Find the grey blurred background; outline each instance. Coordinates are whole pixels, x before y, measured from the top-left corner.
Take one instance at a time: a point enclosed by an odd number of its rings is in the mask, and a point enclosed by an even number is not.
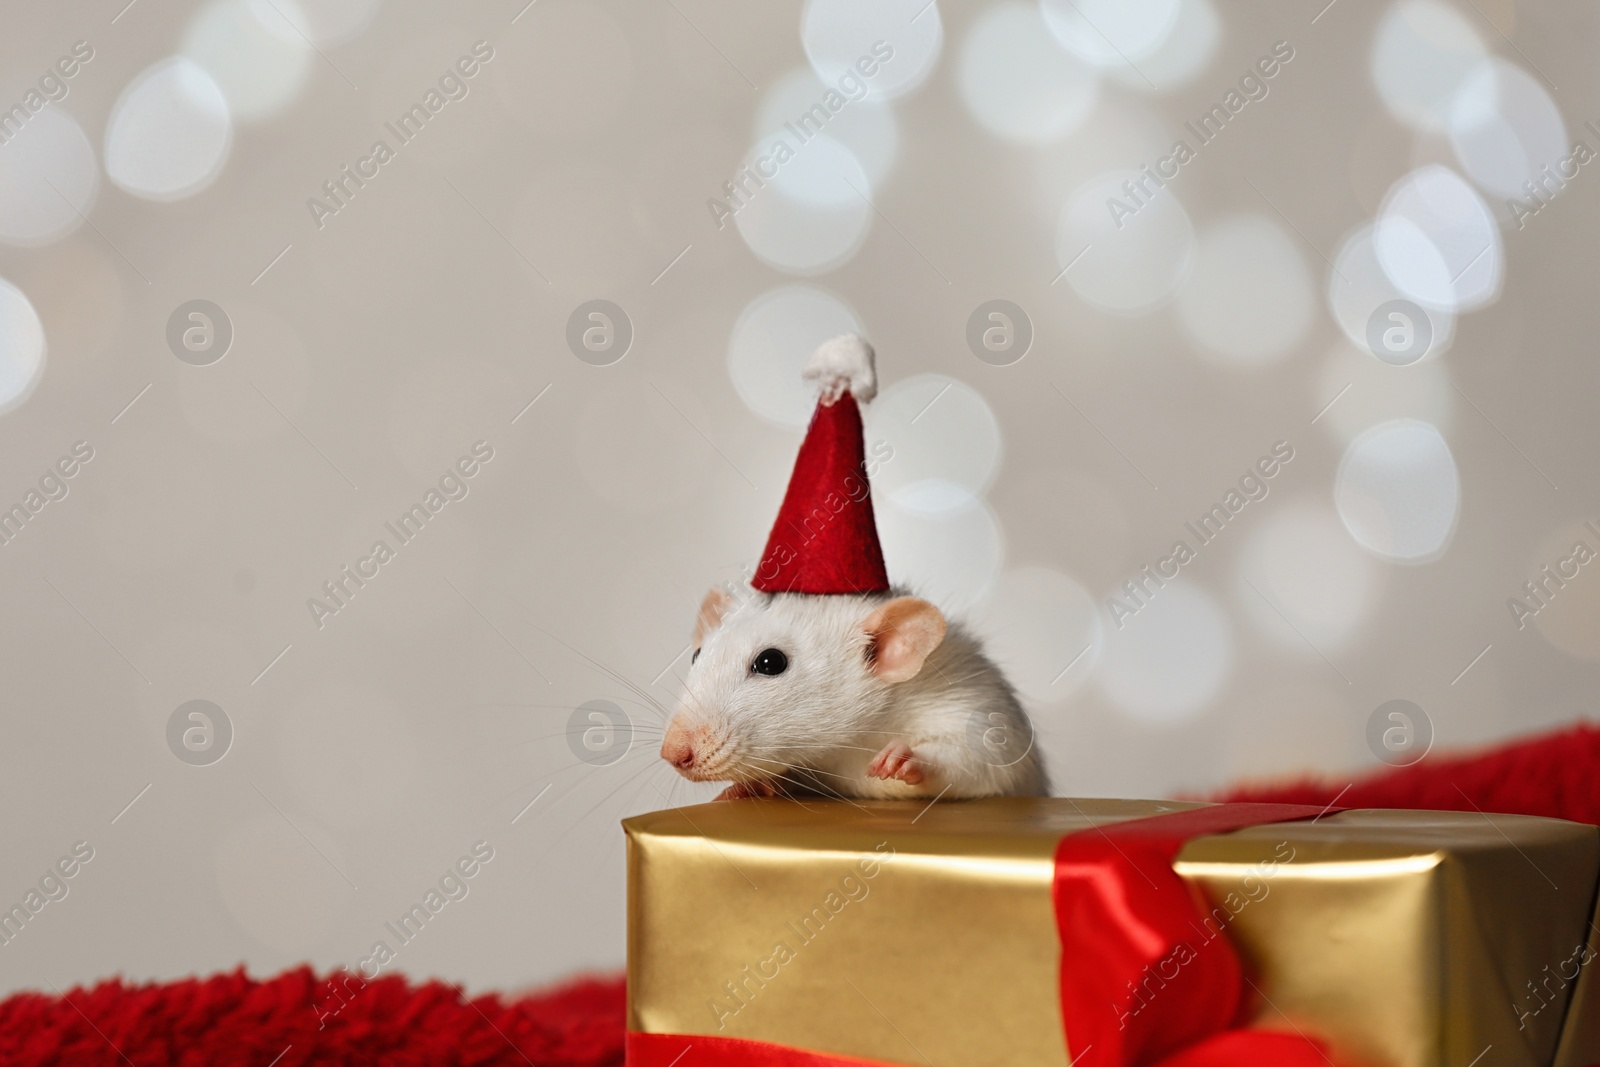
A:
[[[356,965],[477,841],[494,854],[384,970],[502,989],[623,963],[623,815],[704,798],[656,758],[661,707],[672,707],[698,597],[757,561],[811,406],[797,370],[817,341],[851,328],[872,340],[885,390],[868,411],[868,436],[893,448],[874,486],[890,573],[979,625],[1027,698],[1060,789],[1073,795],[1162,796],[1307,770],[1339,778],[1588,716],[1600,641],[1594,349],[1600,131],[1592,5],[1489,0],[873,2],[217,0],[204,4],[97,2],[11,7],[0,57],[0,508],[4,681],[0,906],[20,905],[78,841],[94,851],[0,943],[0,990],[248,968]],[[1216,504],[1227,521],[1204,545],[1191,527]],[[413,537],[389,529],[416,504],[429,518]]]

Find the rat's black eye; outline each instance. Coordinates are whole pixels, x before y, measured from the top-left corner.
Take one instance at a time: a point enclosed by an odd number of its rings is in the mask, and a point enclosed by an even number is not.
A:
[[[697,647],[693,651],[691,658],[691,665],[693,665],[697,660],[700,653],[701,649]]]
[[[758,654],[752,663],[751,668],[752,673],[770,676],[782,674],[788,666],[788,659],[785,653],[775,648],[767,648]]]

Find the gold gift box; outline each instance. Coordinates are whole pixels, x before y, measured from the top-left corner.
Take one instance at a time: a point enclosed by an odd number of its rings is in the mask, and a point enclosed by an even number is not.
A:
[[[1196,806],[1145,801],[997,798],[954,802],[743,800],[660,811],[624,821],[629,846],[628,1024],[630,1031],[742,1038],[896,1064],[950,1067],[1063,1067],[1068,1061],[1057,990],[1061,951],[1052,906],[1053,854],[1066,833]],[[1324,1038],[1337,1061],[1379,1067],[1583,1067],[1600,1061],[1600,988],[1586,964],[1600,952],[1594,897],[1600,868],[1600,828],[1541,817],[1363,809],[1194,839],[1174,865],[1213,905],[1206,929],[1231,938],[1257,988],[1252,1026],[1303,1031]]]

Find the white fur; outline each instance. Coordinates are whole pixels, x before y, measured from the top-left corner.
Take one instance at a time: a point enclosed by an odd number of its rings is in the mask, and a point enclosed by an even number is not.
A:
[[[1013,690],[970,633],[954,623],[915,678],[890,685],[873,674],[867,658],[869,639],[860,625],[875,608],[896,594],[852,595],[756,594],[745,590],[745,598],[707,636],[688,674],[686,691],[670,725],[695,737],[696,762],[685,774],[699,781],[768,782],[849,797],[1049,795],[1049,781],[1027,717]],[[866,767],[883,746],[896,739],[910,746],[926,777],[917,785],[868,777]],[[788,655],[788,670],[777,676],[754,675],[749,667],[758,653],[773,646]],[[985,730],[993,745],[984,748]]]
[[[875,397],[877,390],[873,348],[865,340],[854,334],[846,334],[832,338],[818,347],[808,360],[802,374],[803,379],[818,386],[822,403],[831,404],[847,391],[853,394],[859,403],[867,403]]]

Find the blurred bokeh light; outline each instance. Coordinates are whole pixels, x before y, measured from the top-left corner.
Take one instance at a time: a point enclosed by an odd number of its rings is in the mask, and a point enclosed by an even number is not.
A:
[[[216,180],[228,158],[233,136],[233,123],[225,93],[203,66],[185,57],[175,57],[155,64],[137,76],[119,98],[106,125],[105,166],[112,181],[132,195],[155,200],[175,200],[194,195]]]

